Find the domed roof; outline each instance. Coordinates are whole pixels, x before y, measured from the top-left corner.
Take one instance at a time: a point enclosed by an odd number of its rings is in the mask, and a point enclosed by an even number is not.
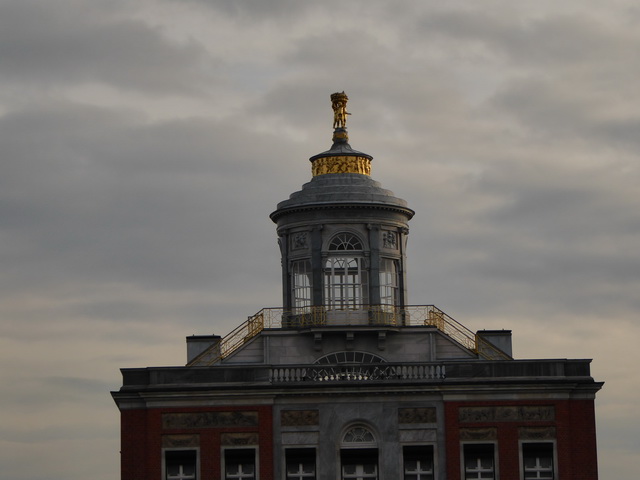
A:
[[[389,190],[382,188],[381,184],[367,175],[350,173],[342,174],[329,174],[314,176],[311,181],[303,185],[302,189],[291,194],[288,200],[280,202],[277,206],[277,210],[269,216],[275,221],[279,217],[289,212],[310,209],[343,207],[345,208],[370,208],[389,209],[401,212],[409,219],[414,215],[414,211],[408,208],[406,201],[397,197]]]
[[[414,215],[413,210],[409,209],[406,201],[396,197],[392,192],[381,187],[380,183],[370,178],[372,156],[353,149],[348,142],[348,134],[346,128],[346,106],[347,96],[342,92],[331,95],[334,112],[334,123],[333,144],[331,149],[310,157],[313,177],[311,181],[303,185],[302,189],[290,195],[289,199],[279,203],[276,211],[269,215],[274,222],[283,215],[301,210],[331,208],[367,208],[390,209],[403,214],[409,219]]]

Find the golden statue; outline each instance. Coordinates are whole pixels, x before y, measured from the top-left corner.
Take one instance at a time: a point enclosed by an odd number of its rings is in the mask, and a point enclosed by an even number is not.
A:
[[[346,110],[347,100],[348,102],[348,97],[344,92],[336,92],[331,95],[332,107],[334,111],[334,117],[333,128],[346,128],[346,123],[347,115],[351,115]]]

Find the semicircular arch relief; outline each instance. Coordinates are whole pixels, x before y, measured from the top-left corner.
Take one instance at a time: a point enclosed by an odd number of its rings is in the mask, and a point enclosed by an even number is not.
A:
[[[317,364],[367,364],[386,363],[387,361],[382,357],[368,352],[358,351],[342,351],[331,353],[317,359],[314,363]]]
[[[309,374],[315,381],[360,381],[383,380],[397,377],[397,370],[395,366],[388,365],[386,359],[377,355],[371,353],[359,351],[341,351],[331,353],[317,359],[314,363],[314,367],[308,369]]]

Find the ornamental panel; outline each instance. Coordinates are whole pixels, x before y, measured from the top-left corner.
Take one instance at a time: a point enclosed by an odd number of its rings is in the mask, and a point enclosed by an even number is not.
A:
[[[556,438],[556,427],[520,427],[518,430],[520,440],[552,440]]]
[[[459,407],[459,422],[497,422],[520,421],[555,421],[555,410],[554,406],[497,406],[475,407]]]
[[[430,423],[436,423],[436,407],[428,407],[426,408],[398,408],[398,423],[403,424]]]
[[[202,428],[213,428],[241,426],[258,426],[258,412],[252,411],[235,411],[231,412],[209,412],[187,413],[167,413],[162,415],[162,425],[163,429],[179,429]]]
[[[300,426],[319,425],[319,410],[283,410],[281,413],[281,426]]]

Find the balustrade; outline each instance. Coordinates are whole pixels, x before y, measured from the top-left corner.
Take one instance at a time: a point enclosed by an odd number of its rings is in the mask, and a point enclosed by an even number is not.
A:
[[[287,366],[270,368],[269,380],[273,383],[304,382],[358,381],[377,381],[394,380],[398,381],[435,380],[441,380],[446,377],[444,364],[382,364],[368,365],[364,364],[350,365],[332,365]]]

